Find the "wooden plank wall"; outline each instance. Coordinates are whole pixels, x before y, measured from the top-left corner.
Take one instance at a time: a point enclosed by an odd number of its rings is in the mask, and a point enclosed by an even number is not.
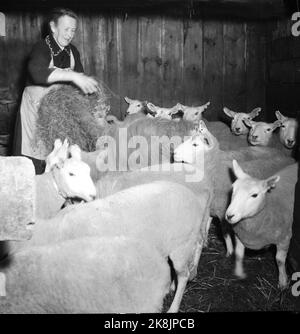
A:
[[[257,106],[265,107],[265,60],[266,40],[264,23],[236,21],[235,22],[206,19],[175,18],[164,16],[139,16],[87,14],[80,13],[78,31],[74,41],[81,54],[86,73],[101,78],[115,94],[121,97],[127,96],[134,98],[151,101],[155,104],[168,107],[180,102],[189,105],[196,105],[211,100],[211,107],[205,115],[209,120],[216,120],[224,117],[222,110],[223,105],[238,111],[248,111]],[[24,80],[25,60],[34,42],[40,38],[42,23],[45,17],[40,13],[7,13],[7,37],[0,37],[0,86],[10,86],[18,97],[22,91]],[[127,105],[121,98],[119,104],[115,105],[113,113],[122,118]]]
[[[279,110],[285,115],[292,117],[296,116],[297,111],[300,111],[300,37],[294,37],[291,32],[291,27],[294,22],[289,18],[285,18],[277,21],[271,24],[269,24],[267,38],[267,74],[266,97],[266,114],[269,121],[276,119],[274,112],[275,110]]]

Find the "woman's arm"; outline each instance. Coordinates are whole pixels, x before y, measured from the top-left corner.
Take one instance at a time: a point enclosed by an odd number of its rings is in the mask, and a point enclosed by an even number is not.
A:
[[[86,94],[90,94],[96,92],[98,89],[98,84],[96,80],[91,77],[86,76],[85,74],[76,72],[72,70],[62,69],[56,68],[49,76],[47,82],[50,84],[57,82],[71,82],[75,84],[77,86]]]
[[[48,47],[44,41],[40,41],[34,46],[30,54],[28,62],[28,69],[29,75],[33,84],[40,85],[47,85],[47,80],[49,76],[55,69],[53,68],[48,68],[51,60],[51,55]]]
[[[75,72],[69,69],[49,68],[51,57],[50,51],[48,47],[44,41],[41,41],[35,45],[30,55],[28,64],[28,68],[29,74],[34,84],[39,85],[47,85],[52,84],[58,82],[72,82],[77,86],[86,94],[90,94],[96,92],[98,88],[98,84],[96,80],[91,77],[87,76],[82,73]],[[77,70],[83,69],[81,63],[77,63]]]

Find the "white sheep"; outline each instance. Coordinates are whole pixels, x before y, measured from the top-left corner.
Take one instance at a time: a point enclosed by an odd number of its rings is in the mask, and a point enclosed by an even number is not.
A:
[[[70,151],[69,150],[68,142],[66,140],[62,146],[58,139],[54,149],[48,156],[46,159],[47,164],[46,166],[47,172],[43,174],[35,176],[36,184],[36,217],[41,218],[49,218],[55,215],[60,209],[67,198],[75,198],[87,201],[94,200],[96,195],[96,189],[90,175],[90,167],[81,160],[81,151],[78,145],[76,150]]]
[[[95,152],[81,152],[82,160],[91,166],[91,176],[95,182],[105,173],[105,163],[102,162],[108,155],[115,164],[115,170],[132,170],[163,162],[170,162],[172,158],[172,153],[175,147],[181,143],[185,136],[189,136],[194,130],[194,125],[190,122],[182,120],[178,121],[168,120],[160,117],[154,118],[138,117],[128,124],[116,124],[114,133],[109,138],[112,145],[105,149],[105,142],[108,137],[104,135],[98,139]],[[139,162],[136,163],[136,159],[129,159],[134,153],[140,153]],[[135,144],[133,140],[141,138],[143,146],[138,148],[139,143]],[[137,114],[127,116],[124,123],[128,117],[139,115]],[[134,160],[134,163],[130,163]]]
[[[208,207],[209,193],[204,191],[200,201],[191,190],[179,184],[168,182],[154,182],[152,183],[132,187],[105,198],[82,204],[67,207],[50,220],[39,220],[34,227],[32,239],[22,243],[21,248],[27,248],[36,245],[44,245],[87,236],[126,236],[147,242],[155,247],[165,259],[169,258],[171,260],[178,279],[177,289],[172,303],[169,312],[177,312],[179,308],[186,284],[191,275],[195,275],[205,236],[206,226],[209,219]],[[122,254],[120,259],[126,260]]]
[[[280,111],[275,111],[275,112],[277,119],[281,122],[279,134],[280,141],[286,148],[291,149],[295,146],[297,138],[298,122],[295,118],[293,118],[287,117],[281,114]]]
[[[94,200],[96,196],[96,187],[90,176],[90,167],[80,159],[80,150],[78,145],[69,152],[69,148],[64,145],[60,149],[55,151],[57,155],[52,154],[49,160],[47,158],[49,172],[39,175],[35,175],[35,219],[45,218],[44,219],[53,217],[59,212],[68,199],[77,199],[88,202]],[[13,241],[4,241],[0,243],[0,258],[6,255],[16,246],[20,243]],[[66,158],[69,154],[71,156]],[[62,150],[67,152],[63,153]]]
[[[281,122],[277,120],[272,123],[262,122],[256,122],[251,120],[245,119],[244,122],[250,129],[248,136],[248,140],[251,145],[256,146],[266,146],[270,145],[272,136],[274,131],[281,125]]]
[[[177,104],[178,108],[179,111],[180,109],[183,113],[183,119],[192,122],[193,124],[197,124],[202,118],[202,113],[207,109],[210,104],[210,102],[208,102],[204,104],[199,106],[189,106],[183,105],[179,103]]]
[[[246,135],[250,132],[249,131],[248,127],[244,124],[244,120],[246,119],[251,120],[259,115],[261,108],[255,108],[249,113],[235,112],[224,106],[223,110],[225,114],[231,118],[232,118],[231,125],[231,130],[233,134],[238,136],[242,135]]]
[[[260,249],[271,244],[275,244],[277,248],[276,259],[279,270],[279,287],[283,289],[287,287],[287,276],[285,268],[285,262],[292,233],[292,229],[294,202],[294,190],[297,179],[297,163],[289,166],[274,175],[263,180],[256,179],[244,172],[237,162],[233,159],[233,170],[237,179],[233,184],[233,189],[231,202],[226,212],[226,219],[230,224],[234,224],[233,228],[236,236],[236,242],[235,253],[236,257],[235,274],[242,279],[246,277],[243,267],[243,260],[245,247],[252,249]]]
[[[172,119],[172,115],[177,113],[180,109],[181,111],[181,105],[178,103],[172,107],[169,108],[165,107],[161,107],[157,106],[150,102],[149,101],[146,105],[148,109],[149,110],[153,113],[154,117],[159,117],[171,120]]]
[[[147,183],[159,180],[165,180],[182,184],[191,189],[200,199],[204,190],[209,192],[211,200],[208,203],[210,206],[212,216],[217,217],[222,221],[225,215],[231,187],[230,167],[233,158],[238,158],[243,161],[247,161],[255,159],[258,161],[258,165],[263,165],[265,159],[272,158],[271,166],[277,170],[289,163],[295,162],[294,160],[286,157],[282,160],[282,155],[275,149],[260,147],[250,147],[236,151],[225,152],[220,150],[216,138],[209,133],[211,132],[205,130],[205,124],[201,121],[200,126],[195,128],[195,134],[176,149],[175,148],[174,160],[178,162],[176,164],[164,163],[160,165],[155,165],[138,170],[129,172],[111,172],[99,179],[96,184],[97,192],[97,196],[102,198],[135,185]],[[232,253],[232,247],[231,240],[226,233],[225,239],[227,244],[228,255]],[[180,164],[181,160],[189,164]],[[208,223],[206,233],[206,237],[209,229]]]
[[[164,298],[168,292],[170,285],[170,269],[168,264],[155,247],[142,240],[121,236],[104,237],[99,236],[74,239],[55,244],[23,249],[0,263],[0,313],[125,313],[146,313],[161,312]]]
[[[136,99],[132,99],[126,96],[125,95],[124,99],[128,104],[129,105],[126,111],[126,115],[130,115],[138,113],[144,113],[145,109],[147,109],[147,101],[141,101]]]
[[[224,228],[224,223],[225,213],[227,208],[230,195],[232,181],[231,176],[231,164],[233,158],[243,162],[243,165],[252,170],[256,174],[263,175],[263,177],[279,170],[290,164],[294,163],[294,159],[283,154],[277,149],[266,147],[248,147],[235,151],[231,151],[225,152],[219,149],[218,143],[215,137],[205,128],[205,125],[202,121],[202,135],[204,134],[208,147],[204,156],[204,162],[207,166],[205,168],[206,172],[205,177],[212,179],[214,191],[214,199],[213,199],[210,213],[212,217],[217,217]],[[203,139],[199,133],[187,140],[176,148],[174,152],[174,160],[177,161],[197,165],[197,163],[202,163],[203,155]],[[227,256],[231,255],[233,251],[231,239],[226,228],[224,232],[227,251]]]

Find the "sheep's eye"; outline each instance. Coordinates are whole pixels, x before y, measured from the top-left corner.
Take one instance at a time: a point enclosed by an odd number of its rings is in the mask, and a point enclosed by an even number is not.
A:
[[[284,125],[280,126],[284,129],[286,126]]]
[[[256,193],[251,195],[252,198],[255,198],[259,195]]]
[[[195,115],[197,116],[199,113],[200,112],[196,112]]]
[[[270,132],[272,130],[269,128],[265,130],[268,132]]]
[[[71,172],[70,171],[69,176],[75,176],[75,174]]]
[[[196,143],[191,144],[195,147],[197,147],[199,145]]]

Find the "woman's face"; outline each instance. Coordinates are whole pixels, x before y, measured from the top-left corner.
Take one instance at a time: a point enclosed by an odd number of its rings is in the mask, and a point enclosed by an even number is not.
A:
[[[51,21],[50,24],[51,29],[54,37],[57,43],[62,47],[64,47],[70,44],[75,34],[76,29],[77,25],[77,22],[75,18],[65,15],[66,16],[61,16],[58,20],[57,24],[54,23],[56,22]]]

